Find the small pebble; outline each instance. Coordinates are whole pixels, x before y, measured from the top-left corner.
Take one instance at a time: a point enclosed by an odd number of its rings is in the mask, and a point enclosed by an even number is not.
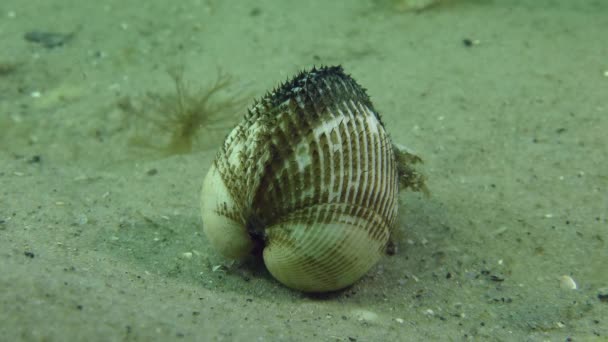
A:
[[[41,157],[39,155],[35,155],[27,161],[29,162],[27,163],[37,163],[41,162]]]
[[[352,311],[351,310],[351,315],[355,317],[358,321],[367,321],[369,322],[374,321],[378,319],[378,315],[374,312],[367,310],[361,309],[357,309]]]
[[[598,291],[597,298],[603,303],[608,303],[608,287],[604,287],[606,288],[600,288]]]
[[[87,215],[83,214],[78,214],[76,218],[76,223],[79,225],[84,225],[88,223],[88,219]]]
[[[577,290],[577,285],[573,278],[567,275],[564,275],[559,278],[560,280],[560,288],[565,289]]]
[[[62,46],[74,37],[74,33],[70,33],[66,34],[62,33],[41,31],[31,31],[24,34],[24,39],[29,42],[41,44],[44,47],[50,49],[57,47]]]
[[[462,40],[464,46],[469,47],[475,46],[480,44],[481,42],[481,41],[477,39],[472,39],[466,38]]]
[[[182,257],[186,259],[191,259],[193,255],[193,253],[191,252],[184,252],[183,254],[182,252]]]

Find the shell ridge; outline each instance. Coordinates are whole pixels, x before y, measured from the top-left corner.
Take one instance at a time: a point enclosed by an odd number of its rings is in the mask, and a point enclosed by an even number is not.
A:
[[[368,133],[369,128],[365,117],[361,117],[359,121],[360,125],[358,134],[365,147],[365,154],[366,158],[363,158],[363,161],[360,166],[360,173],[363,181],[363,185],[361,188],[361,195],[358,200],[357,203],[361,205],[368,205],[369,207],[371,197],[372,197],[376,189],[373,181],[376,176],[376,169],[374,166],[375,161],[378,156],[372,148],[373,146],[372,142]]]
[[[355,119],[353,115],[348,111],[345,131],[344,131],[348,141],[348,146],[349,154],[346,160],[348,164],[346,171],[343,176],[346,182],[345,188],[339,201],[343,203],[349,202],[349,198],[353,187],[353,181],[352,176],[355,168],[358,162],[357,157],[359,153],[358,139],[355,139],[355,136],[351,134],[353,131],[353,126],[355,123]]]
[[[378,146],[378,141],[382,138],[382,134],[373,128],[377,122],[374,118],[373,120],[366,120],[365,132],[364,134],[368,141],[373,158],[372,158],[370,167],[373,171],[369,181],[372,185],[372,190],[364,205],[369,207],[381,214],[381,211],[378,211],[379,201],[384,191],[383,174],[382,164],[385,156],[380,153],[382,153]]]
[[[370,237],[376,239],[378,233],[384,232],[388,233],[392,224],[389,217],[384,217],[373,209],[362,206],[349,203],[324,203],[313,206],[296,209],[292,212],[269,224],[268,227],[285,225],[289,222],[308,225],[309,229],[316,223],[326,223],[325,217],[329,211],[341,217],[347,216],[351,221],[360,218],[369,218],[363,222],[369,222],[370,226],[366,228]]]
[[[382,157],[378,165],[379,171],[380,176],[378,180],[379,184],[379,188],[382,189],[378,194],[376,206],[378,211],[384,216],[388,214],[386,210],[388,206],[389,193],[390,187],[388,183],[390,182],[387,162],[388,158],[385,157],[387,152],[389,152],[385,150],[385,135],[379,136],[375,143],[377,145],[378,153]]]
[[[382,203],[382,211],[383,216],[391,218],[391,222],[394,222],[394,218],[392,214],[392,209],[395,205],[396,197],[397,194],[393,191],[396,189],[397,183],[396,170],[393,162],[394,158],[393,151],[388,136],[385,135],[380,143],[382,152],[386,156],[390,156],[390,158],[385,158],[384,163],[384,170],[383,181],[385,182]]]

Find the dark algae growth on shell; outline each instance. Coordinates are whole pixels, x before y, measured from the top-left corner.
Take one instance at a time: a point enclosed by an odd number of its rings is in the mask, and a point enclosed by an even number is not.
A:
[[[260,102],[264,108],[268,109],[280,106],[283,103],[295,98],[304,102],[303,114],[319,114],[323,113],[325,109],[334,105],[339,102],[353,98],[373,110],[372,104],[364,88],[359,85],[356,81],[349,76],[345,74],[341,66],[314,68],[310,71],[303,71],[291,79],[265,95]],[[375,117],[380,121],[379,115],[374,111]],[[262,112],[257,109],[258,114]]]

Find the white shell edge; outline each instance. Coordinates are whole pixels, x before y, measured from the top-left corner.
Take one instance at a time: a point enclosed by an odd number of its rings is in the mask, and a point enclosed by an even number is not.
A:
[[[244,225],[230,218],[218,213],[218,208],[224,208],[229,212],[235,212],[234,202],[229,193],[221,176],[213,164],[204,179],[201,194],[201,210],[203,225],[203,230],[211,245],[223,255],[228,258],[236,259],[245,257],[250,253],[254,245]]]

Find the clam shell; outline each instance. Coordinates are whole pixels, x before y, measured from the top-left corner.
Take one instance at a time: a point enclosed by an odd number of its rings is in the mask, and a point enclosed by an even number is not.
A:
[[[380,118],[363,89],[339,67],[324,67],[299,74],[255,103],[243,120],[227,137],[203,185],[202,204],[204,229],[212,244],[227,256],[236,257],[249,253],[256,243],[262,246],[264,262],[272,275],[287,286],[304,291],[320,292],[341,289],[353,283],[368,271],[380,258],[388,240],[397,215],[398,172],[393,147]]]

